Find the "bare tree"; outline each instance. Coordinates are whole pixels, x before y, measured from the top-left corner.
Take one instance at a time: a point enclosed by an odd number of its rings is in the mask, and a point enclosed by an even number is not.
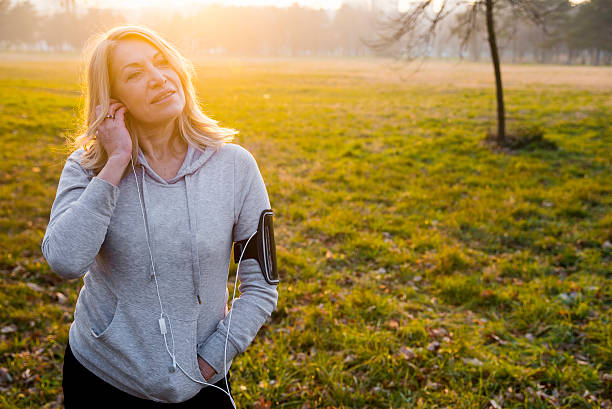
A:
[[[434,0],[416,0],[408,10],[384,18],[379,24],[381,29],[376,40],[367,43],[374,49],[382,50],[398,43],[402,44],[407,59],[415,58],[414,52],[424,43],[426,50],[436,34],[436,30],[443,19],[457,11],[462,12],[459,16],[459,27],[452,32],[461,37],[460,56],[467,45],[469,40],[477,29],[479,18],[484,14],[488,36],[488,42],[495,75],[497,106],[498,129],[496,139],[498,145],[503,146],[507,145],[505,122],[505,112],[502,82],[494,16],[503,8],[510,7],[515,14],[526,18],[542,29],[543,33],[548,33],[547,22],[547,17],[562,11],[569,6],[569,0],[442,0],[437,3],[438,9],[434,10]]]

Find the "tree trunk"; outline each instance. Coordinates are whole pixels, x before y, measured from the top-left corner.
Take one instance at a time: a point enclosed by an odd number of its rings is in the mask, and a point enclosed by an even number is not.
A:
[[[493,0],[486,0],[486,14],[488,37],[495,75],[496,85],[498,124],[498,128],[497,141],[498,145],[503,146],[505,143],[505,118],[502,83],[501,76],[500,64],[494,30],[493,15]]]
[[[512,62],[513,64],[517,62],[517,33],[516,22],[513,29],[513,36],[512,45],[513,43],[512,50]]]

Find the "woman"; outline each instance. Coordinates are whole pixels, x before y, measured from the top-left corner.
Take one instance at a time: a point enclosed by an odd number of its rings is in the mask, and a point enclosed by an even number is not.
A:
[[[243,352],[277,305],[277,287],[265,280],[259,262],[252,258],[239,262],[240,294],[227,314],[227,279],[232,243],[251,238],[257,232],[260,213],[270,207],[267,191],[253,155],[237,145],[229,143],[236,131],[220,127],[200,111],[191,79],[193,68],[175,49],[151,30],[137,26],[125,26],[112,29],[92,41],[87,54],[85,124],[63,169],[41,249],[52,270],[66,279],[83,278],[64,359],[63,382],[65,408],[104,407],[124,403],[132,407],[178,406],[223,408],[233,406],[227,372],[236,353]]]

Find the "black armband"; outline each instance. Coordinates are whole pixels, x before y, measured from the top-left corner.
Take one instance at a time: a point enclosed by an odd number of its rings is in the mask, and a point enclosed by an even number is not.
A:
[[[260,215],[257,232],[247,244],[248,239],[236,242],[234,242],[234,261],[238,264],[242,253],[242,260],[251,258],[257,260],[266,281],[270,284],[275,285],[279,283],[279,278],[277,268],[273,223],[273,211],[270,209],[265,209]]]

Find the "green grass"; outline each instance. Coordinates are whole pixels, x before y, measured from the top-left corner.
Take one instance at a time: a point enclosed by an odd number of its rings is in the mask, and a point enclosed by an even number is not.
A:
[[[199,63],[197,87],[208,115],[241,131],[236,141],[254,153],[267,184],[276,219],[277,250],[281,275],[278,308],[245,353],[237,357],[232,368],[234,396],[240,407],[261,407],[260,397],[279,408],[489,408],[493,400],[505,408],[603,408],[610,399],[612,363],[611,302],[612,181],[611,84],[594,89],[543,84],[509,86],[505,91],[508,115],[542,127],[545,139],[556,142],[558,151],[535,146],[515,151],[497,151],[482,143],[495,112],[493,88],[420,85],[376,75],[375,66],[344,60],[315,62],[210,60]],[[23,62],[0,62],[0,328],[10,328],[0,335],[0,367],[7,368],[12,380],[0,385],[0,408],[54,407],[61,390],[61,368],[70,322],[81,281],[65,282],[49,269],[39,250],[65,157],[64,136],[72,127],[80,100],[75,61]]]

